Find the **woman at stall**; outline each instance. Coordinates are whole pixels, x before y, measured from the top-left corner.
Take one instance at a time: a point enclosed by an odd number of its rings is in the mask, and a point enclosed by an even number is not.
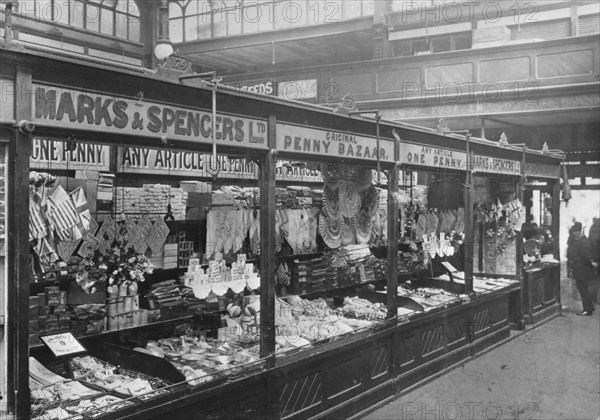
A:
[[[594,310],[594,306],[592,300],[588,287],[588,281],[594,278],[594,268],[598,266],[597,256],[593,256],[591,252],[591,245],[589,240],[582,232],[582,224],[579,222],[575,222],[571,229],[572,241],[567,250],[567,256],[572,268],[573,274],[582,302],[583,310],[576,315],[591,316]]]

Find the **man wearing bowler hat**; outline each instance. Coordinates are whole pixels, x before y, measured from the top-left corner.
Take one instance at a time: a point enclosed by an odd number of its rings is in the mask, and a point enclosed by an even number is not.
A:
[[[576,315],[591,316],[594,310],[594,306],[588,288],[588,281],[594,278],[594,267],[597,267],[597,256],[592,256],[591,244],[589,240],[582,232],[582,224],[576,221],[571,228],[570,231],[574,239],[568,248],[567,255],[572,268],[573,274],[582,302],[583,310]]]

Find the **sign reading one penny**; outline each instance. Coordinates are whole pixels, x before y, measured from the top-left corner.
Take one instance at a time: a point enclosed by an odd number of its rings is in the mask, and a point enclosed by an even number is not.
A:
[[[79,169],[92,169],[108,171],[109,169],[110,146],[84,143],[76,143],[74,150],[68,150],[64,141],[52,139],[33,138],[32,152],[30,162],[31,167],[39,169],[66,169],[67,167],[74,170]]]
[[[50,126],[64,128],[72,128],[112,133],[159,137],[166,137],[170,140],[179,140],[203,143],[212,143],[212,116],[210,112],[130,99],[101,94],[34,84],[35,96],[34,122],[41,126]],[[219,144],[224,144],[259,149],[266,149],[267,125],[265,121],[234,116],[218,114],[216,120],[215,136]]]
[[[375,161],[378,157],[382,161],[393,161],[394,151],[394,141],[381,138],[379,147],[375,138],[360,136],[350,133],[345,133],[305,127],[301,127],[287,124],[277,124],[277,150],[284,152],[312,155],[327,156]]]

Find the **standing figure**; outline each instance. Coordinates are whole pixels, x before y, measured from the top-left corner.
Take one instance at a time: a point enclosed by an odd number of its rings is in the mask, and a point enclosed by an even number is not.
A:
[[[594,307],[588,287],[588,281],[594,278],[594,267],[597,267],[597,256],[592,256],[591,249],[591,245],[589,239],[582,234],[582,224],[576,221],[571,229],[573,238],[567,250],[567,256],[569,260],[575,281],[581,298],[583,310],[576,315],[588,316],[593,315]]]

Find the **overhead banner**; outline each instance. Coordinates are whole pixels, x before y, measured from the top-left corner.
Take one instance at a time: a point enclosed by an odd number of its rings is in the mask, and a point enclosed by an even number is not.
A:
[[[205,169],[212,163],[212,155],[184,151],[151,149],[139,147],[126,147],[119,148],[118,171],[129,174],[141,173],[150,174],[173,175],[190,177],[213,178]],[[218,154],[217,159],[220,170],[218,177],[220,178],[258,180],[258,173],[256,164],[250,160],[242,158],[230,158]],[[280,161],[276,171],[276,179],[282,181],[322,182],[319,171],[311,170],[286,161]]]
[[[70,89],[34,84],[35,93],[34,110],[34,122],[40,126],[58,127],[64,129],[70,128],[118,134],[126,134],[178,140],[208,144],[212,144],[212,116],[210,112],[178,107],[150,102]],[[217,114],[216,123],[216,138],[219,144],[259,149],[267,149],[267,121],[221,114]]]
[[[440,168],[460,170],[465,170],[466,166],[466,153],[453,150],[427,146],[405,143],[400,143],[400,163],[415,166],[420,166]]]
[[[76,143],[74,150],[69,151],[65,144],[67,142],[55,139],[39,138],[34,137],[32,147],[32,153],[30,159],[30,167],[37,169],[68,169],[79,170],[92,169],[100,171],[109,171],[110,147],[105,145],[101,145],[84,143]]]
[[[339,158],[346,158],[375,161],[379,155],[380,161],[394,162],[394,141],[380,138],[380,146],[378,150],[376,138],[355,135],[351,133],[346,133],[278,123],[277,128],[277,139],[276,143],[278,151],[313,156],[329,156]]]
[[[436,168],[458,170],[466,170],[466,152],[430,146],[412,144],[408,143],[400,143],[400,163],[415,166],[431,167]],[[520,161],[509,160],[479,155],[474,155],[472,163],[473,172],[480,172],[519,176],[521,173],[521,165]]]

